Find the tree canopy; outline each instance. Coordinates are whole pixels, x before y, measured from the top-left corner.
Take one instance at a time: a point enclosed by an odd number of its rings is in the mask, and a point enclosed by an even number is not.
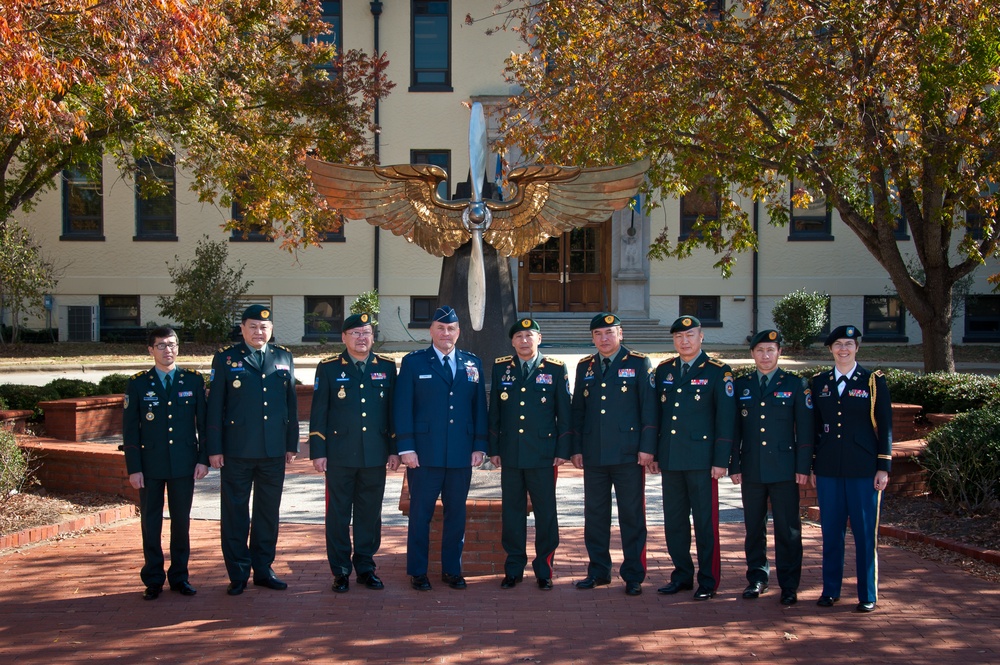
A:
[[[366,152],[372,105],[393,87],[385,78],[386,58],[357,51],[338,52],[321,37],[329,31],[316,0],[5,0],[0,18],[0,162],[4,176],[0,196],[0,225],[16,211],[29,208],[40,192],[55,185],[64,168],[99,170],[103,154],[113,154],[121,171],[135,176],[137,158],[176,155],[178,166],[191,172],[200,200],[226,206],[237,199],[244,215],[233,224],[248,228],[267,227],[289,248],[316,240],[320,232],[336,228],[338,216],[316,197],[303,160],[308,150],[333,161],[360,161]]]
[[[653,157],[650,186],[680,195],[708,181],[718,188],[722,203],[718,220],[705,220],[689,239],[672,244],[665,233],[651,246],[652,257],[687,256],[696,245],[711,247],[724,274],[729,274],[738,253],[755,248],[756,238],[740,198],[764,202],[774,224],[788,223],[790,198],[799,206],[822,195],[888,274],[905,307],[922,328],[926,370],[953,370],[951,349],[952,285],[997,253],[1000,230],[994,220],[998,208],[1000,108],[1000,3],[995,0],[744,0],[731,3],[696,0],[563,0],[547,2],[507,2],[504,27],[518,30],[529,48],[507,60],[507,77],[522,88],[504,121],[505,140],[533,157],[588,165]],[[909,270],[894,233],[902,222],[908,226],[920,270]],[[790,197],[788,181],[802,184]]]

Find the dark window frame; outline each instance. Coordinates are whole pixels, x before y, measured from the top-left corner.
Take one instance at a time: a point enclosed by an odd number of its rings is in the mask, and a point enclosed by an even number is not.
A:
[[[413,329],[429,329],[433,319],[433,313],[437,307],[437,296],[410,296],[410,320],[407,327]]]
[[[825,214],[821,215],[815,214],[797,214],[792,198],[800,182],[798,178],[791,178],[789,184],[789,241],[831,241],[835,239],[832,233],[832,208],[824,194],[825,206]],[[819,223],[822,229],[816,230],[796,230],[797,221],[814,225]]]
[[[444,169],[448,174],[448,179],[439,185],[438,195],[445,200],[450,200],[451,184],[451,149],[410,149],[410,163],[415,165],[424,164],[430,164],[439,166]],[[432,157],[444,156],[443,160],[439,159],[435,162]],[[443,195],[439,188],[444,185],[445,191]],[[445,165],[440,164],[441,160],[445,162]]]
[[[339,0],[324,0],[320,2],[321,10],[321,19],[333,27],[332,32],[321,36],[319,35],[310,36],[308,41],[334,45],[337,50],[338,59],[342,51],[343,39],[343,2]],[[317,68],[329,71],[331,78],[335,76],[340,67],[339,62],[333,61]]]
[[[82,241],[102,241],[106,239],[104,234],[103,181],[103,169],[98,169],[98,176],[96,180],[92,179],[90,174],[71,166],[63,171],[62,212],[62,233],[59,240]],[[74,215],[72,202],[75,192],[79,190],[96,190],[100,210],[99,214],[86,214]],[[96,229],[73,229],[75,220],[85,223],[96,221]],[[82,196],[81,200],[86,202]]]
[[[322,243],[330,242],[331,243],[342,243],[346,242],[345,228],[348,220],[342,215],[340,215],[340,223],[338,231],[324,231],[319,233],[319,241]]]
[[[680,198],[680,227],[679,240],[688,240],[694,233],[693,226],[698,222],[699,218],[705,221],[717,221],[721,214],[721,195],[716,178],[707,178],[698,184],[695,191],[699,192],[692,196],[692,192],[684,195]],[[715,214],[693,213],[685,211],[685,205],[690,200],[704,200],[708,198],[699,193],[709,194],[709,190],[714,187],[715,191]]]
[[[905,343],[909,341],[905,331],[906,315],[906,310],[898,296],[894,295],[885,295],[873,296],[865,295],[863,299],[863,338],[870,341],[893,342]],[[886,314],[872,315],[871,308],[878,305],[878,301],[884,301],[887,310],[891,309],[893,300],[899,312],[894,316]],[[895,324],[892,329],[884,330],[880,328],[884,324]]]
[[[971,294],[966,297],[964,312],[964,333],[962,341],[972,343],[995,343],[1000,342],[1000,295],[990,294]],[[981,307],[984,303],[992,305],[995,311],[985,314],[977,313],[975,309]],[[978,327],[985,328],[978,330],[974,329]]]
[[[243,230],[235,228],[231,230],[229,240],[231,242],[274,242],[273,236],[261,231],[263,226],[257,225],[247,230]],[[233,221],[240,222],[243,220],[243,213],[241,204],[236,200],[234,200],[231,207],[231,216]]]
[[[703,328],[720,328],[724,326],[721,316],[721,296],[715,295],[680,295],[679,300],[679,307],[678,316],[692,315],[698,318],[701,322]],[[711,316],[710,312],[713,308],[716,316]]]
[[[410,38],[411,36],[410,65],[411,75],[409,92],[452,92],[452,52],[451,23],[452,3],[448,0],[411,0]],[[434,5],[446,5],[444,16],[446,39],[446,57],[447,63],[445,68],[435,67],[418,67],[418,57],[423,57],[418,52],[419,44],[417,34],[419,17],[439,16],[441,15],[425,11]],[[420,80],[430,74],[443,74],[443,81],[434,81]]]
[[[136,159],[137,170],[135,180],[135,205],[136,231],[133,241],[177,241],[176,161],[174,155],[168,155],[159,160],[148,156]],[[153,177],[159,180],[165,180],[164,174],[168,168],[170,176],[168,192],[162,195],[149,198],[142,197],[142,183],[145,178]],[[151,214],[151,208],[158,203],[168,202],[171,209],[169,215]],[[168,222],[169,230],[151,230],[146,226],[156,222]]]
[[[319,341],[322,337],[339,343],[344,317],[344,309],[345,299],[343,295],[308,295],[303,297],[304,307],[304,332],[302,342],[313,341]],[[328,304],[332,312],[332,316],[326,317],[315,315],[314,310],[321,304]],[[323,322],[331,327],[328,331],[317,330],[318,322]]]

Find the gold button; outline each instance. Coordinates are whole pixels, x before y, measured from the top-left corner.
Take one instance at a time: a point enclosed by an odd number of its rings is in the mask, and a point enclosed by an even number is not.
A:
[[[681,387],[680,389],[679,387],[676,391],[677,393],[681,393],[682,391]]]
[[[677,416],[675,414],[673,417],[672,415],[672,420],[677,420]]]
[[[167,404],[168,406],[172,406],[172,402],[170,401],[168,401]]]
[[[525,418],[525,416],[524,415],[520,415],[519,418],[520,420],[524,420]]]
[[[762,433],[766,431],[764,427],[760,428],[760,432],[762,432]]]
[[[263,389],[263,392],[267,392],[267,388],[265,386]]]
[[[365,403],[367,399],[363,398],[361,399],[361,403]]]
[[[671,434],[674,435],[676,434],[676,430],[671,430]]]
[[[765,402],[762,401],[760,404],[760,406],[764,407],[765,406]]]
[[[454,424],[454,420],[452,419],[453,420],[449,420],[449,424]]]
[[[602,400],[606,400],[606,396],[604,395],[602,395],[601,398]]]
[[[265,401],[263,404],[263,406],[267,406],[269,404]]]
[[[767,444],[766,441],[762,441],[761,445],[764,446],[768,445]]]
[[[366,412],[362,412],[361,416],[364,417],[366,417]]]
[[[263,417],[264,420],[267,420],[268,418],[267,414],[266,416],[265,414]]]
[[[602,416],[603,415],[607,412],[603,409],[601,411]]]
[[[522,387],[521,390],[521,392],[526,392],[526,387]]]
[[[524,432],[524,430],[522,429],[520,429],[517,431],[521,434],[525,433]]]
[[[365,432],[367,431],[367,428],[366,427],[362,427],[362,431]]]
[[[359,388],[364,390],[365,386],[364,384],[360,384]]]
[[[172,419],[172,414],[168,414],[168,419]]]
[[[762,420],[765,419],[765,415],[763,414],[761,414],[761,418]]]
[[[172,426],[171,428],[170,426],[168,429],[169,432],[172,432],[173,430]]]
[[[521,401],[520,404],[520,406],[525,406],[525,402]]]
[[[261,377],[262,379],[266,378],[266,374],[264,374],[262,373]]]
[[[674,407],[678,407],[681,405],[678,403],[674,403]]]
[[[168,443],[172,445],[173,444],[173,440],[169,440],[169,442]]]

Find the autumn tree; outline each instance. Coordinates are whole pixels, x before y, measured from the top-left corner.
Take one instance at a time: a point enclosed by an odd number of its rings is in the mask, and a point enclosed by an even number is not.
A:
[[[308,150],[333,161],[358,161],[366,151],[372,105],[393,86],[385,78],[386,58],[353,51],[338,53],[321,37],[329,31],[316,0],[5,0],[0,18],[0,136],[0,226],[18,210],[28,210],[40,192],[54,186],[64,168],[97,171],[103,154],[113,154],[121,171],[135,178],[137,159],[176,156],[177,165],[191,172],[200,200],[226,206],[237,199],[244,214],[230,226],[272,228],[288,248],[316,240],[320,232],[336,227],[338,216],[316,197],[303,161]]]
[[[45,258],[40,247],[33,239],[29,231],[13,220],[9,221],[0,228],[0,323],[5,311],[9,314],[11,323],[11,342],[18,342],[23,321],[30,315],[34,316],[44,312],[44,295],[51,293],[57,283],[57,268]],[[5,339],[0,334],[0,344]]]
[[[952,286],[997,252],[1000,226],[995,223],[1000,179],[1000,6],[993,0],[745,0],[729,3],[694,0],[564,0],[555,2],[507,2],[505,27],[519,30],[528,48],[508,60],[508,77],[523,88],[505,120],[506,141],[539,158],[584,164],[629,161],[648,154],[655,160],[649,181],[663,192],[679,195],[706,181],[718,183],[722,199],[720,219],[707,222],[687,240],[672,244],[664,234],[651,247],[652,257],[685,256],[698,244],[713,249],[724,274],[728,274],[738,253],[755,247],[756,237],[738,198],[765,201],[772,224],[788,223],[788,181],[795,176],[803,185],[792,197],[801,205],[822,194],[888,274],[905,307],[922,328],[925,370],[952,370]],[[908,226],[919,265],[909,271],[894,234],[901,222]]]

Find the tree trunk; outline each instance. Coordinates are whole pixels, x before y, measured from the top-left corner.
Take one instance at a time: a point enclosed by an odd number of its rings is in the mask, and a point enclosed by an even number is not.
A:
[[[951,296],[949,291],[947,298],[947,311],[942,311],[938,308],[931,307],[931,315],[923,320],[918,319],[923,338],[922,345],[924,368],[925,373],[936,372],[954,372],[955,368],[952,345]]]

